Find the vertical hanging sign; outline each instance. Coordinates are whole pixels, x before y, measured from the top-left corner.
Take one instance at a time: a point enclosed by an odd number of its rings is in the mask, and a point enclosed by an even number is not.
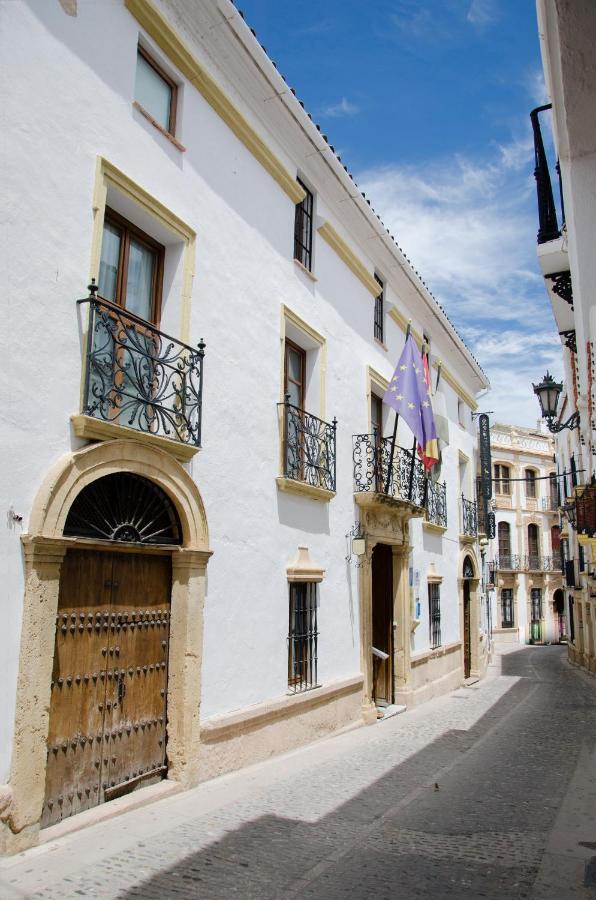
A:
[[[479,449],[480,465],[481,493],[486,502],[492,498],[492,469],[490,443],[490,428],[489,419],[487,414],[481,414],[479,417]]]

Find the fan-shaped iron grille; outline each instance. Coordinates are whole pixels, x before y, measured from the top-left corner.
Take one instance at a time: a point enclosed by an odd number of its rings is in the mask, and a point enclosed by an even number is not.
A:
[[[67,517],[64,529],[64,535],[123,542],[131,542],[151,544],[181,544],[181,529],[179,519],[172,502],[161,488],[147,479],[131,473],[115,473],[96,480],[82,490],[73,503]]]

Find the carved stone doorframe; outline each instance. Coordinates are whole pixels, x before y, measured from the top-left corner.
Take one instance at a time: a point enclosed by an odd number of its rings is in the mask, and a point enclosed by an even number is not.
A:
[[[64,522],[74,498],[89,483],[112,472],[133,472],[156,482],[176,505],[183,534],[183,545],[172,549],[172,581],[168,692],[168,777],[190,787],[198,781],[199,727],[203,619],[206,567],[210,555],[206,516],[197,486],[180,463],[164,451],[133,441],[119,440],[90,446],[65,456],[50,472],[36,497],[30,518],[28,534],[22,536],[25,571],[23,612],[10,783],[0,787],[0,854],[16,853],[37,843],[45,789],[51,681],[61,565],[69,546],[113,550],[114,544],[63,537]],[[123,545],[134,553],[136,545]],[[142,547],[142,552],[151,552],[151,548]]]
[[[375,722],[377,717],[373,696],[372,629],[372,551],[377,544],[391,545],[393,561],[393,623],[394,631],[393,654],[393,681],[394,693],[408,685],[410,671],[410,637],[411,615],[408,581],[408,563],[411,550],[408,524],[413,515],[412,507],[399,501],[395,501],[378,494],[358,494],[355,501],[360,508],[360,520],[366,543],[365,561],[360,570],[360,635],[361,667],[364,677],[362,715],[367,724]]]

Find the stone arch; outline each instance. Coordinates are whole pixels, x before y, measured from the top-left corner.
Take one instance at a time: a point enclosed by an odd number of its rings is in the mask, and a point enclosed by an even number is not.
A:
[[[28,532],[22,536],[25,562],[25,579],[17,696],[10,780],[8,786],[0,786],[0,854],[17,852],[37,843],[45,786],[50,695],[61,566],[67,550],[80,539],[64,536],[64,525],[73,501],[86,486],[108,474],[131,472],[149,479],[162,488],[177,509],[182,533],[182,544],[171,548],[172,574],[168,684],[168,777],[187,786],[197,783],[200,748],[200,706],[203,615],[207,563],[210,555],[207,518],[199,490],[188,472],[169,453],[134,440],[120,439],[91,445],[62,457],[51,469],[37,493],[30,513]],[[109,541],[90,542],[100,549],[110,548]]]
[[[28,530],[31,538],[39,537],[53,539],[62,537],[66,518],[74,499],[82,489],[98,478],[114,473],[129,472],[146,477],[160,486],[173,502],[179,515],[183,534],[182,546],[187,549],[207,550],[209,545],[207,518],[200,493],[194,481],[181,464],[165,451],[139,442],[126,440],[116,440],[94,444],[69,454],[57,461],[44,480],[34,500]]]

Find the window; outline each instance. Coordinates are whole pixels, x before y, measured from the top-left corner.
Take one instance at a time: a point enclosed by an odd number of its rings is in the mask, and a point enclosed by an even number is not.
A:
[[[498,552],[501,566],[507,568],[511,560],[511,550],[510,527],[509,523],[502,521],[498,523]]]
[[[382,398],[371,392],[371,426],[372,434],[375,435],[377,444],[380,444],[383,436],[383,403]]]
[[[163,70],[147,52],[144,48],[138,46],[135,91],[135,99],[139,105],[163,130],[174,136],[176,123],[177,85]]]
[[[560,535],[561,529],[559,525],[553,525],[551,528],[551,544],[552,552],[553,556],[560,553],[561,547],[561,542]]]
[[[501,612],[502,628],[510,628],[514,627],[513,610],[513,591],[510,589],[502,589],[501,594]]]
[[[383,344],[384,338],[384,284],[381,278],[375,273],[374,276],[375,280],[381,287],[380,293],[375,297],[374,316],[374,337]]]
[[[540,556],[539,539],[538,526],[535,524],[530,524],[527,531],[528,537],[528,549],[529,557],[528,564],[530,569],[540,569]]]
[[[542,615],[542,610],[541,606],[542,596],[540,588],[531,588],[531,622],[536,623],[540,622]]]
[[[100,297],[125,308],[130,312],[148,321],[159,324],[163,275],[164,247],[111,209],[106,207],[101,250],[98,292]]]
[[[298,182],[304,190],[306,194],[304,200],[295,207],[294,252],[294,258],[298,261],[308,270],[312,271],[312,240],[313,210],[314,202],[313,195],[301,181],[297,179]]]
[[[291,690],[297,692],[317,686],[317,586],[315,582],[297,582],[290,584],[289,612],[288,661],[288,684]]]
[[[494,476],[496,493],[507,495],[510,495],[510,470],[508,466],[500,464],[494,464]]]
[[[559,491],[559,487],[557,475],[554,473],[550,473],[549,477],[550,497],[550,509],[556,510],[560,506]]]
[[[433,649],[441,646],[441,626],[440,603],[440,583],[433,582],[428,584],[429,610],[430,636],[430,644]]]
[[[305,384],[306,352],[288,339],[286,339],[285,345],[284,396],[289,396],[289,403],[302,411],[304,408]]]
[[[530,469],[525,469],[525,475],[526,497],[529,498],[536,498],[536,475],[535,471]]]

